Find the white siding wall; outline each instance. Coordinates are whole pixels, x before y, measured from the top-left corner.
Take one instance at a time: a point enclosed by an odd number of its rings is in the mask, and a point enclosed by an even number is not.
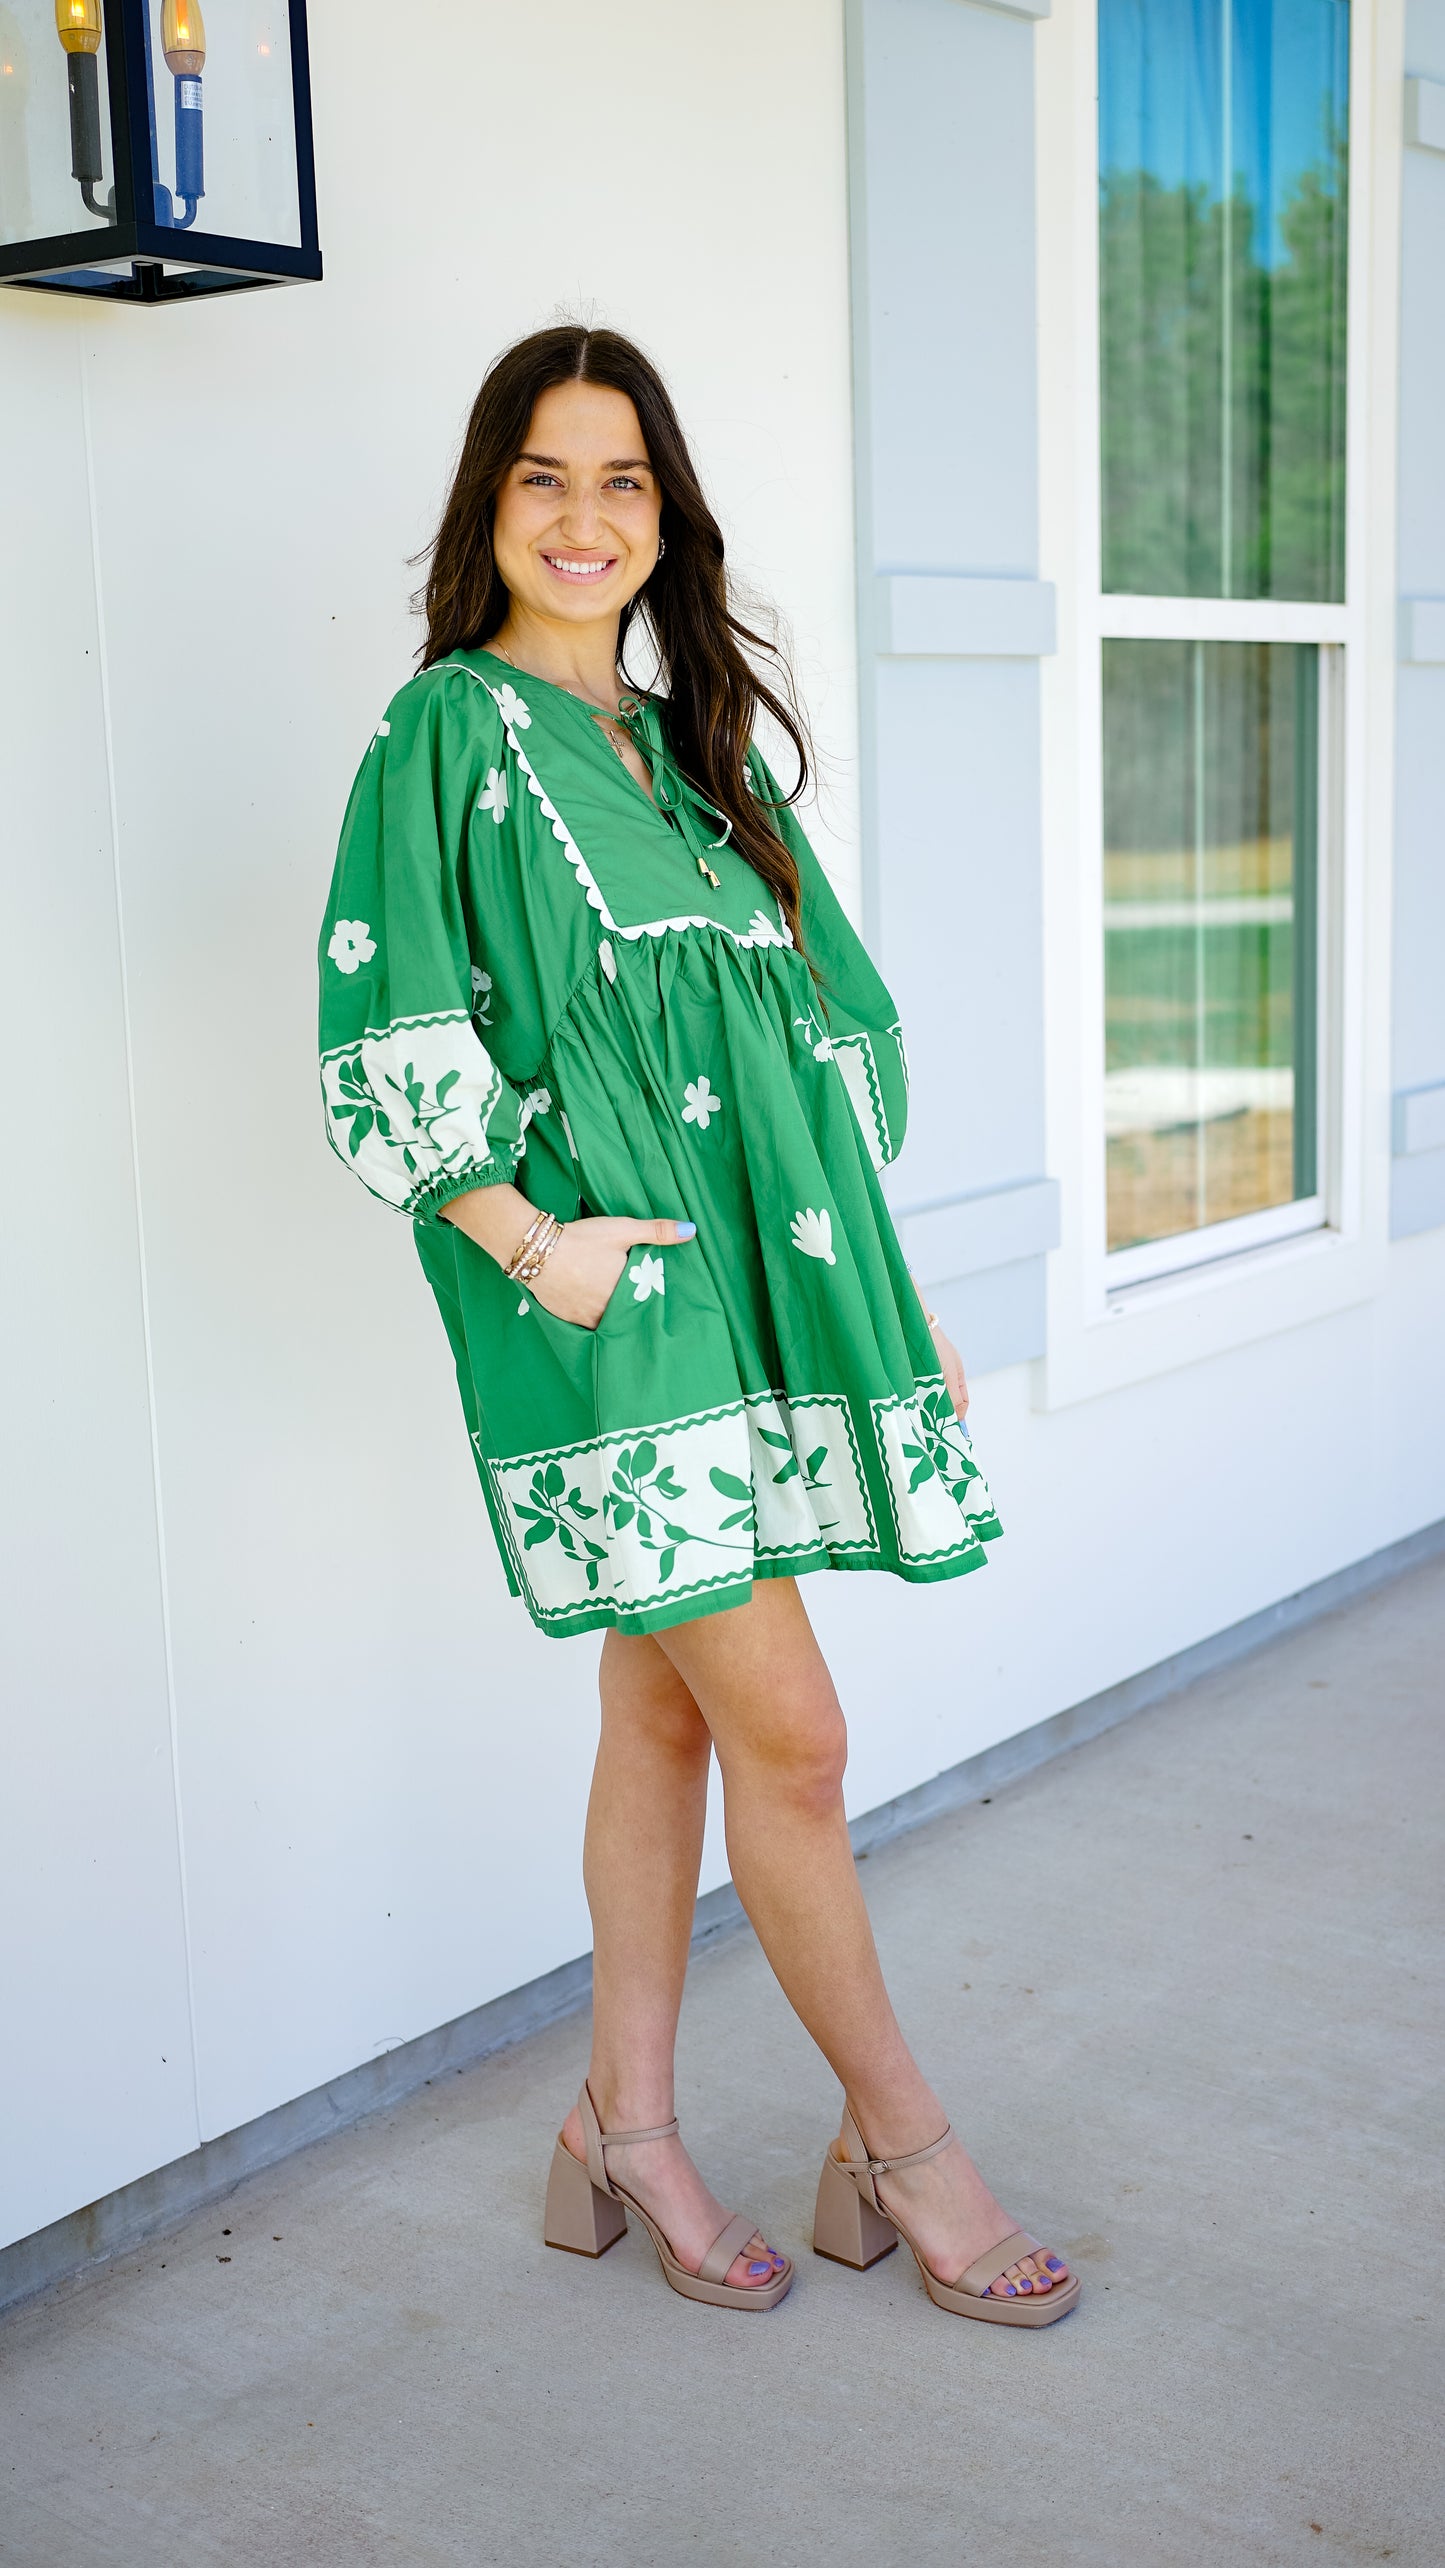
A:
[[[320,1140],[311,1061],[312,939],[348,777],[411,651],[403,557],[426,537],[471,391],[491,351],[565,302],[639,333],[668,367],[742,563],[786,605],[831,771],[827,853],[855,877],[855,683],[842,10],[831,0],[637,0],[621,42],[602,41],[591,0],[448,10],[445,34],[376,0],[312,0],[325,284],[161,314],[73,311],[37,298],[0,296],[5,484],[32,503],[3,612],[7,879],[13,876],[8,1217],[20,1468],[6,1476],[23,1566],[7,1625],[21,1762],[0,1881],[0,1944],[25,1956],[26,2008],[6,2024],[0,2241],[16,2236],[586,1947],[577,1857],[592,1733],[592,1643],[544,1643],[505,1597],[462,1431],[444,1342],[405,1230],[351,1185]],[[854,1717],[853,1807],[876,1801],[1445,1512],[1445,1232],[1398,1242],[1375,1299],[1212,1357],[1101,1396],[1045,1411],[1029,1366],[984,1381],[977,1421],[1010,1535],[987,1574],[938,1591],[846,1578],[809,1586]],[[926,920],[939,843],[920,830],[905,913]],[[984,1079],[960,995],[960,1074]]]
[[[0,1947],[26,1952],[26,2013],[6,2023],[0,2241],[18,2235],[586,1947],[577,1857],[593,1730],[593,1647],[543,1642],[506,1598],[473,1473],[443,1335],[404,1226],[362,1196],[322,1143],[313,1046],[315,933],[350,775],[413,650],[405,559],[429,534],[472,392],[493,352],[564,305],[639,334],[668,369],[742,568],[786,605],[831,767],[824,844],[846,884],[856,867],[851,466],[842,24],[830,0],[641,1],[610,34],[588,0],[401,13],[381,0],[312,0],[325,284],[157,313],[77,310],[46,298],[0,295],[4,487],[29,501],[3,609],[7,882],[13,878],[8,1219],[22,1466],[7,1488],[25,1558],[6,1635],[23,1760],[0,1884]],[[83,405],[87,384],[119,844],[190,1925],[181,1913]],[[186,1970],[193,1979],[197,2061],[188,2058]]]

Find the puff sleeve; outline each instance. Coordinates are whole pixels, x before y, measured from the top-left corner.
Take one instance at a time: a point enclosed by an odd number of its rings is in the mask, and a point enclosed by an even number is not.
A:
[[[498,1070],[481,1036],[491,981],[473,950],[465,891],[465,860],[473,814],[497,793],[504,741],[494,708],[442,668],[413,679],[394,700],[362,763],[350,796],[320,939],[320,1054],[326,1133],[332,1148],[376,1197],[413,1219],[432,1220],[459,1194],[513,1177],[525,1145],[519,1095]]]

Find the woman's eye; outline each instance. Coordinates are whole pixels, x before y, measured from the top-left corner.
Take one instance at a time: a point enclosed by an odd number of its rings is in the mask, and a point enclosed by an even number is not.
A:
[[[631,491],[639,491],[642,487],[639,482],[629,476],[615,476],[609,486],[615,489]]]
[[[523,486],[538,487],[550,486],[555,487],[560,486],[555,475],[539,472],[525,476]]]

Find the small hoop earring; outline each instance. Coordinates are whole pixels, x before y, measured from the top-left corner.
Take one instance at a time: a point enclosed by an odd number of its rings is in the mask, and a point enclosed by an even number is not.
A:
[[[666,549],[666,544],[665,537],[660,536],[657,551],[657,557],[659,560],[665,555]]]

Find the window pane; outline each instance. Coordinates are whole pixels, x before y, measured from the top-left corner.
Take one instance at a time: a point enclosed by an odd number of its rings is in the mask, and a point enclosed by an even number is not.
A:
[[[1321,601],[1343,597],[1344,534],[1348,0],[1099,0],[1103,587],[1110,592]]]
[[[114,158],[109,115],[109,63],[104,36],[105,16],[98,5],[63,11],[74,52],[58,34],[55,0],[0,0],[0,242],[7,243],[99,230],[113,223]]]
[[[175,72],[164,52],[165,0],[148,0],[152,83],[152,148],[157,187],[156,218],[177,228],[292,245],[300,242],[289,17],[279,0],[227,0],[226,8],[198,12],[194,32],[204,38],[200,80]],[[194,66],[200,56],[177,52],[177,61]]]
[[[1315,954],[1319,651],[1310,646],[1115,640],[1104,644],[1104,725],[1107,1195],[1109,1249],[1168,1238],[1315,1193]]]

